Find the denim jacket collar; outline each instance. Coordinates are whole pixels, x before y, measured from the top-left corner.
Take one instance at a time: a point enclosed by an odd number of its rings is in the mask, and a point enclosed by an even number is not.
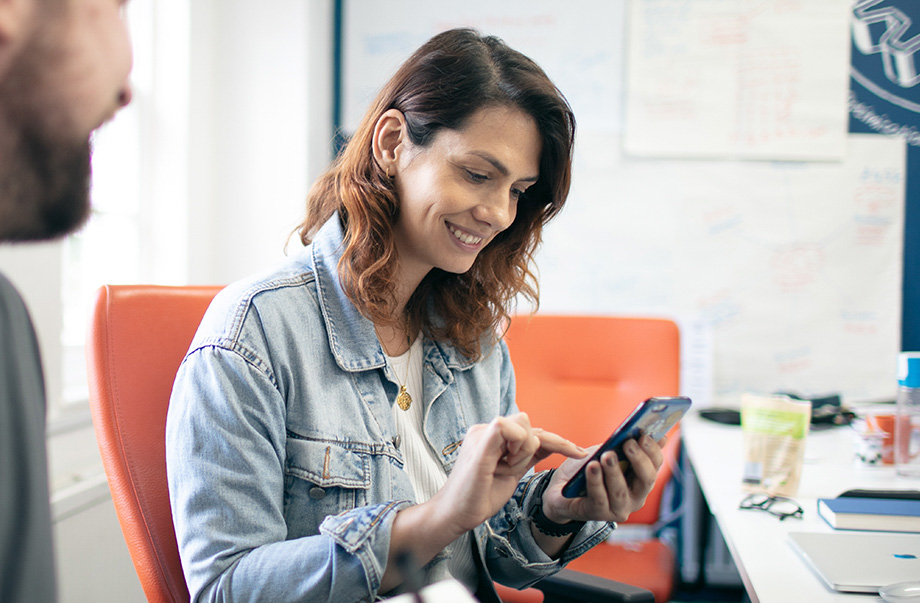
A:
[[[344,251],[344,235],[338,214],[334,214],[319,230],[311,245],[311,259],[319,293],[319,302],[327,328],[330,348],[337,363],[343,370],[353,372],[380,368],[386,365],[386,358],[375,332],[373,323],[359,312],[348,298],[338,278],[338,263]],[[450,346],[425,340],[425,359],[439,367],[438,357],[446,368],[465,370],[474,365],[471,360]]]

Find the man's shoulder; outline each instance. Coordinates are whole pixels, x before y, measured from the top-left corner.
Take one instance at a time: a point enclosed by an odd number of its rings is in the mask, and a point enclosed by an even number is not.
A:
[[[28,325],[29,332],[31,330],[31,320],[27,308],[23,299],[19,292],[10,280],[0,271],[0,333],[4,333],[10,329],[12,325]]]
[[[35,331],[28,311],[24,301],[16,287],[0,272],[0,386],[21,388],[16,392],[24,400],[44,400],[41,361]],[[39,404],[43,414],[45,405]],[[15,379],[9,380],[10,375],[16,375]]]
[[[18,292],[15,287],[4,274],[0,271],[0,299],[5,300],[15,298],[22,300]]]

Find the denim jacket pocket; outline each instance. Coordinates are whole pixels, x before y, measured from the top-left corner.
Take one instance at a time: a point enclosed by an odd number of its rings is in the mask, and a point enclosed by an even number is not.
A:
[[[317,533],[318,527],[325,517],[366,505],[371,481],[371,459],[367,453],[354,451],[333,440],[310,440],[289,434],[286,443],[286,467],[285,512],[289,525],[289,531],[300,535]]]

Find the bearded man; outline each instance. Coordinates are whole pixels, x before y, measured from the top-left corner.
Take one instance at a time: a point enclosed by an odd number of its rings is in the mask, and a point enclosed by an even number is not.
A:
[[[76,230],[89,216],[90,134],[130,101],[131,91],[128,81],[133,56],[123,15],[125,0],[0,0],[0,243],[49,240]],[[45,440],[45,400],[42,367],[34,330],[24,302],[7,278],[0,274],[0,602],[54,602],[56,595]]]

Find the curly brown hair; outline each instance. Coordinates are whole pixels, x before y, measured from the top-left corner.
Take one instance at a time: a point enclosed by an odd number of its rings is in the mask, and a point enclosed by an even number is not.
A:
[[[417,288],[406,307],[409,320],[433,339],[448,342],[472,359],[480,358],[485,336],[491,344],[507,319],[519,294],[537,308],[540,288],[531,268],[534,254],[541,242],[543,226],[562,209],[569,191],[576,118],[565,98],[537,64],[496,37],[480,35],[476,30],[461,28],[441,32],[418,49],[382,88],[342,153],[316,182],[308,195],[306,217],[297,230],[306,246],[322,225],[337,212],[345,230],[344,252],[338,267],[344,290],[361,313],[378,324],[396,324],[393,276],[398,257],[392,230],[400,215],[400,205],[393,184],[374,159],[371,145],[375,124],[385,111],[395,108],[404,114],[410,141],[425,147],[441,129],[462,130],[470,116],[485,106],[512,106],[534,118],[542,143],[538,180],[521,196],[515,221],[481,251],[470,270],[460,275],[433,268]]]

